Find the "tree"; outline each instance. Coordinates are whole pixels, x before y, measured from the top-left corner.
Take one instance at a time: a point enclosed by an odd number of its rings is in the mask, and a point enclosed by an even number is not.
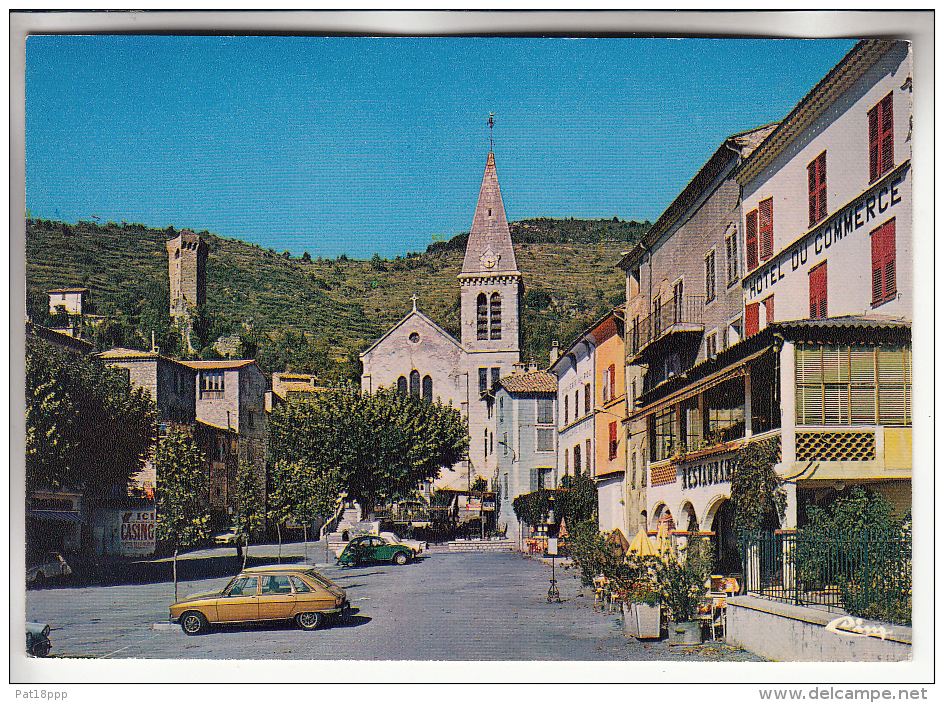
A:
[[[236,505],[234,509],[233,518],[236,531],[237,558],[242,557],[241,567],[244,568],[248,557],[248,547],[253,533],[257,532],[263,525],[264,509],[260,499],[257,479],[254,466],[247,462],[240,462],[237,472],[236,499]]]
[[[209,537],[210,516],[206,501],[209,490],[209,479],[204,467],[204,456],[197,446],[189,429],[185,425],[172,425],[158,444],[153,463],[156,471],[157,519],[157,540],[173,547],[175,601],[177,597],[177,558],[180,548],[195,546]]]
[[[775,441],[769,439],[745,444],[737,452],[735,468],[731,484],[731,498],[734,504],[736,525],[740,528],[755,529],[778,526],[784,519],[786,507],[786,493],[774,469],[777,462],[779,449]]]
[[[290,520],[303,525],[307,544],[307,528],[316,517],[332,514],[341,489],[339,472],[336,467],[329,465],[317,466],[303,460],[287,461],[283,459],[276,462],[273,472],[273,489],[269,497],[269,517],[276,525],[278,533],[280,559],[282,539],[281,526]]]
[[[465,457],[468,449],[468,425],[456,409],[437,403],[430,403],[412,395],[402,396],[393,389],[381,390],[374,394],[362,393],[352,385],[331,389],[312,398],[293,401],[273,413],[270,429],[270,447],[275,461],[303,462],[324,472],[330,467],[338,468],[341,486],[351,498],[360,502],[364,518],[380,503],[397,495],[408,495],[419,482],[436,478],[442,469],[453,465]]]
[[[118,370],[106,366],[100,359],[76,355],[35,339],[28,339],[26,345],[26,480],[27,497],[38,488],[68,488],[82,490],[90,503],[110,495],[125,493],[134,475],[141,470],[154,441],[155,406],[147,389],[132,387]]]

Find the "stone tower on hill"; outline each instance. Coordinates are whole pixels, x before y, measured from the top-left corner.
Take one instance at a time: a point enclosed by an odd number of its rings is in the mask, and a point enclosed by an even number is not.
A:
[[[205,270],[208,253],[208,246],[197,233],[184,229],[174,238],[166,241],[169,263],[170,315],[182,331],[189,347],[189,337],[190,321],[189,310],[190,306],[204,306],[206,298],[206,283]]]

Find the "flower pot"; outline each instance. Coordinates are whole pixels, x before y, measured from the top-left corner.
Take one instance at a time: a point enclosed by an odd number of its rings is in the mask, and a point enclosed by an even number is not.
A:
[[[623,617],[623,632],[626,637],[631,636],[640,639],[660,637],[660,604],[651,605],[633,602],[633,603],[622,603]]]
[[[700,620],[680,622],[669,621],[668,628],[668,636],[667,640],[670,645],[699,644],[702,642],[702,624]]]

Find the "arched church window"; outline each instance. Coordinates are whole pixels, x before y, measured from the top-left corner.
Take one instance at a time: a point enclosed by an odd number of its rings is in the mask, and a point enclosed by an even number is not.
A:
[[[496,292],[491,295],[490,308],[490,316],[491,320],[490,329],[490,339],[501,339],[501,295]]]
[[[477,298],[477,340],[483,340],[488,339],[488,301],[485,293],[480,293]]]
[[[175,250],[175,259],[179,259],[180,255],[180,250],[179,248]]]
[[[433,396],[433,383],[432,379],[430,375],[423,376],[422,385],[422,395],[423,399],[429,402],[432,402]]]
[[[398,378],[397,385],[398,393],[405,396],[408,391],[407,380],[405,376],[401,376]]]
[[[410,391],[411,395],[418,396],[420,395],[420,373],[416,370],[412,370],[410,376]]]

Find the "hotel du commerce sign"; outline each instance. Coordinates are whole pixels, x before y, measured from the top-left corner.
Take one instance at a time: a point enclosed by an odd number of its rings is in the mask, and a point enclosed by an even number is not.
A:
[[[910,171],[910,161],[906,161],[851,202],[841,208],[823,223],[811,230],[800,239],[746,278],[744,283],[748,300],[757,297],[789,275],[821,259],[831,247],[839,245],[844,238],[861,234],[861,229],[867,232],[881,224],[879,220],[887,219],[902,200],[900,189]]]

